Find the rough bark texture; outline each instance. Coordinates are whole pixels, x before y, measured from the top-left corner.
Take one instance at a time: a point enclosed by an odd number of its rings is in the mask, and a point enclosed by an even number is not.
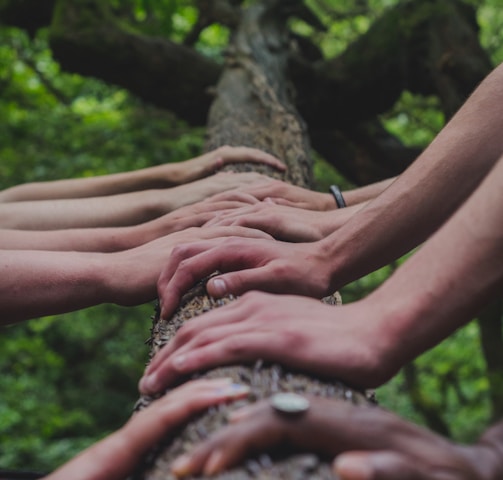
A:
[[[208,132],[208,149],[226,143],[242,144],[260,147],[285,159],[289,167],[289,180],[299,185],[308,185],[310,181],[310,165],[308,143],[303,123],[290,102],[290,87],[285,76],[288,46],[288,38],[283,26],[284,18],[270,0],[247,10],[230,52],[225,71],[218,85],[216,99],[211,110]],[[227,376],[251,386],[251,395],[247,400],[212,409],[178,432],[148,458],[146,470],[138,474],[137,478],[156,480],[172,478],[169,471],[171,461],[213,431],[225,424],[227,413],[238,406],[268,397],[279,391],[292,391],[348,400],[356,403],[368,401],[365,394],[352,390],[337,382],[325,381],[275,365],[268,365],[257,359],[255,366],[234,366],[216,369],[203,373],[205,377]],[[305,478],[332,478],[329,462],[312,455],[296,455],[286,449],[247,461],[243,466],[216,477],[221,479],[274,478],[290,479]],[[173,318],[168,321],[154,320],[151,343],[153,355],[186,321],[203,312],[229,302],[232,298],[215,301],[207,296],[203,282],[185,296]],[[148,405],[150,398],[141,397],[138,408]],[[338,294],[324,300],[335,305],[338,300]]]

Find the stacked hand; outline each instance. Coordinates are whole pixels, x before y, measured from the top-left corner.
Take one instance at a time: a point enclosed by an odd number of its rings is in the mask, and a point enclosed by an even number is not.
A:
[[[237,464],[246,456],[270,451],[276,446],[285,444],[297,450],[313,452],[334,458],[333,469],[340,480],[498,480],[503,472],[503,461],[496,445],[486,439],[469,448],[456,445],[437,435],[403,420],[377,407],[354,406],[346,402],[311,397],[309,411],[296,417],[287,417],[274,411],[267,400],[232,412],[229,425],[174,462],[172,470],[179,477],[201,474],[212,475]]]

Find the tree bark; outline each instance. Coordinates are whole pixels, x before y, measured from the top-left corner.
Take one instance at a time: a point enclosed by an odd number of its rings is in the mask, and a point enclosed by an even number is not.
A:
[[[286,75],[288,40],[281,2],[268,0],[251,7],[246,11],[229,53],[225,70],[218,84],[216,99],[210,111],[207,148],[213,148],[225,143],[254,146],[267,150],[285,160],[288,165],[288,179],[299,185],[310,185],[311,163],[309,156],[309,145],[304,124],[290,101],[291,88]],[[254,366],[233,366],[211,370],[201,375],[207,377],[230,376],[234,381],[250,384],[251,394],[247,400],[213,409],[190,423],[152,454],[136,478],[153,480],[172,478],[168,468],[174,458],[225,424],[228,412],[244,404],[267,398],[278,391],[293,391],[349,400],[358,403],[367,401],[365,394],[350,389],[340,383],[316,378],[276,365],[269,365],[258,359]],[[272,454],[249,460],[245,464],[217,477],[222,479],[273,478],[291,479],[312,476],[316,478],[332,478],[329,462],[312,455],[295,455],[286,448]],[[155,318],[151,341],[153,355],[188,320],[208,310],[227,303],[234,299],[215,300],[207,296],[203,282],[185,296],[173,317],[167,322]],[[142,408],[150,403],[151,398],[142,397],[137,407]],[[335,295],[325,300],[335,305],[339,297]]]

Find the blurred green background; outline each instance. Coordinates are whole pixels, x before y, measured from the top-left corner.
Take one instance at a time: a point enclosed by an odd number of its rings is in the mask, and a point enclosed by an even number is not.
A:
[[[71,314],[42,318],[0,330],[0,467],[51,470],[85,447],[121,425],[129,416],[137,395],[136,385],[146,361],[148,350],[144,342],[148,338],[153,304],[125,309],[107,304]],[[31,181],[104,174],[190,158],[201,151],[204,130],[189,127],[171,114],[141,102],[123,90],[96,80],[62,72],[51,56],[45,28],[31,38],[22,30],[0,25],[0,188]],[[477,324],[473,322],[447,341],[422,357],[377,392],[378,399],[385,406],[406,417],[444,431],[458,441],[470,441],[480,433],[490,420],[489,383],[481,350]],[[444,121],[435,99],[404,94],[395,107],[382,118],[388,128],[408,145],[425,146],[442,126]],[[179,41],[189,32],[197,17],[195,1],[134,1],[106,0],[131,9],[140,25],[147,11],[154,11],[158,21],[155,27],[171,38]],[[396,1],[375,0],[363,2],[368,9],[357,15],[341,16],[324,36],[315,39],[331,57],[367,29],[377,15]],[[503,16],[498,0],[476,1],[482,42],[496,65],[503,60],[503,43],[500,35],[503,25]],[[345,304],[361,297],[381,283],[398,266],[398,262],[343,288],[342,294]],[[228,38],[228,31],[216,24],[203,31],[195,48],[218,59]],[[315,169],[318,188],[323,191],[333,182],[349,188],[350,184],[324,160],[317,159]],[[350,10],[353,2],[334,0],[326,3],[341,12]],[[299,34],[310,35],[309,28],[300,21],[292,26]]]

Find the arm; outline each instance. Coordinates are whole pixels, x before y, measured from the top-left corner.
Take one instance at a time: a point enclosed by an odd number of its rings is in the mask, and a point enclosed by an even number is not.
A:
[[[84,178],[68,179],[44,182],[31,183],[15,186],[0,192],[0,202],[7,202],[94,197],[118,194],[142,190],[161,189],[191,182],[215,173],[218,169],[229,163],[240,163],[244,162],[261,163],[280,170],[285,170],[285,165],[273,156],[259,150],[245,147],[236,147],[224,146],[195,158],[182,162],[165,164],[127,172]]]
[[[253,205],[231,210],[217,212],[214,217],[207,222],[204,226],[244,226],[261,230],[268,233],[278,240],[293,242],[311,242],[320,240],[337,230],[365,205],[364,204],[356,205],[345,208],[326,211],[309,210],[283,205],[277,205],[269,201],[264,201]]]
[[[151,220],[184,206],[198,202],[218,193],[245,185],[267,183],[272,181],[266,176],[250,172],[248,173],[220,173],[207,178],[166,190],[147,190],[103,197],[52,200],[26,201],[0,203],[0,227],[8,229],[39,230],[50,230],[70,228],[82,228],[124,226],[133,225]]]
[[[139,387],[144,392],[158,391],[178,377],[205,368],[259,358],[270,361],[279,361],[294,367],[341,379],[362,387],[377,387],[390,378],[405,364],[471,320],[476,312],[491,298],[500,293],[503,285],[503,232],[501,228],[501,210],[503,203],[503,156],[477,190],[448,222],[379,288],[363,300],[334,309],[313,300],[299,297],[279,297],[275,300],[269,295],[251,292],[229,306],[207,313],[183,326],[171,342],[159,352],[148,367]],[[173,292],[167,290],[161,299],[163,309]],[[304,258],[304,272],[312,267],[310,258]],[[159,281],[163,285],[162,275]]]
[[[444,223],[476,188],[496,163],[503,152],[503,118],[499,106],[503,101],[503,63],[487,77],[422,155],[378,197],[370,202],[333,234],[317,242],[296,245],[232,240],[232,245],[208,243],[196,245],[188,245],[176,250],[168,262],[160,280],[159,292],[163,299],[164,315],[168,315],[176,305],[181,295],[191,286],[189,282],[215,271],[230,272],[212,278],[207,285],[208,292],[217,298],[226,294],[239,294],[252,289],[282,293],[286,292],[321,297],[399,257],[424,241]]]
[[[244,188],[240,191],[252,196],[261,201],[265,200],[278,205],[287,206],[309,210],[315,210],[320,212],[337,210],[337,206],[331,193],[323,193],[296,186],[276,179],[267,185],[260,185]],[[388,186],[392,184],[395,178],[392,178],[366,186],[342,192],[345,202],[348,207],[364,204],[363,203],[374,198],[384,191]],[[219,199],[232,199],[235,192],[228,192],[220,195]]]
[[[256,230],[232,227],[193,228],[178,232],[126,251],[113,253],[68,252],[0,250],[0,323],[12,323],[36,317],[67,312],[103,303],[113,303],[128,306],[144,303],[156,299],[156,284],[162,264],[177,244],[200,238],[219,238],[226,235],[237,235],[263,238],[268,236]]]
[[[305,414],[291,418],[276,413],[267,401],[235,411],[230,416],[231,425],[222,429],[173,463],[171,471],[179,477],[201,474],[214,475],[237,464],[246,457],[284,445],[296,450],[305,451],[336,457],[333,466],[339,480],[400,480],[404,479],[427,480],[499,480],[503,474],[503,421],[489,430],[479,442],[469,447],[457,445],[431,432],[403,420],[377,407],[354,406],[349,403],[314,397],[309,397],[310,407]]]
[[[138,225],[122,227],[83,228],[45,231],[27,230],[0,229],[0,249],[7,250],[37,250],[60,251],[99,252],[113,252],[131,249],[172,233],[194,227],[202,226],[220,210],[235,209],[246,204],[245,201],[226,201],[216,202],[204,201],[183,207],[156,219]]]
[[[212,380],[200,380],[189,382],[169,393],[132,417],[125,426],[89,448],[45,478],[47,480],[124,480],[129,477],[147,452],[176,428],[189,420],[191,416],[195,415],[214,405],[239,399],[247,395],[248,388],[238,384],[234,384],[228,379],[214,379]]]

